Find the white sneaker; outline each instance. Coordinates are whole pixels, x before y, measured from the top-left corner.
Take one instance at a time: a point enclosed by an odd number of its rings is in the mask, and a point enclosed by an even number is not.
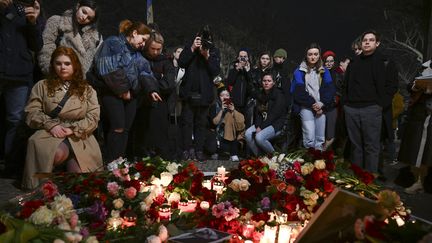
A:
[[[405,193],[410,194],[416,194],[420,192],[423,192],[424,191],[423,186],[421,180],[416,181],[413,185],[412,185],[404,190]]]
[[[239,162],[239,157],[236,155],[232,155],[234,156],[231,156],[230,160],[233,162]]]

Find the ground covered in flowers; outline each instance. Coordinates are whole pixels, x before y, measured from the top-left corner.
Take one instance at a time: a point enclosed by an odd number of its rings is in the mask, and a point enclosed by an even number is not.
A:
[[[279,234],[288,226],[288,242],[296,237],[326,199],[337,187],[377,201],[382,208],[381,213],[358,218],[348,232],[344,233],[344,241],[391,241],[395,239],[403,243],[406,236],[409,243],[422,239],[431,228],[411,221],[409,211],[404,206],[396,192],[384,190],[374,183],[375,176],[355,166],[342,161],[335,160],[331,152],[325,152],[300,150],[294,153],[241,161],[237,169],[226,171],[224,167],[219,168],[215,176],[207,177],[198,169],[193,161],[176,163],[156,158],[133,162],[122,160],[112,161],[104,172],[85,174],[55,174],[36,190],[13,199],[0,216],[0,242],[140,242],[146,240],[150,242],[166,242],[169,237],[176,236],[193,229],[206,227],[229,233],[233,242],[242,242],[248,240],[255,242],[263,242],[275,240],[276,236],[270,235],[270,228],[279,227]]]

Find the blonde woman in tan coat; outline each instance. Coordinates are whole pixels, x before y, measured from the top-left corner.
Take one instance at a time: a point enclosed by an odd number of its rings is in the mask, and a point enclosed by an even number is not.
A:
[[[99,119],[100,109],[95,91],[83,78],[81,66],[77,55],[71,48],[59,47],[52,53],[49,78],[38,82],[33,88],[27,105],[25,109],[26,115],[26,122],[32,129],[39,129],[28,139],[27,154],[22,187],[29,189],[37,187],[40,181],[34,177],[35,173],[49,173],[56,169],[65,169],[69,172],[90,172],[102,169],[102,158],[99,146],[92,132],[96,129]],[[67,93],[69,97],[64,103],[64,98]]]

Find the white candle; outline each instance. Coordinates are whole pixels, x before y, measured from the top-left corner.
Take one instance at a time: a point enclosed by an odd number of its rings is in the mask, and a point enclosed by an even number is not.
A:
[[[271,243],[275,243],[276,238],[277,226],[273,226],[265,225],[264,234],[263,238],[265,239],[265,242]]]
[[[222,167],[218,167],[217,170],[218,175],[220,175],[223,179],[225,176],[226,170],[224,166],[220,166]]]
[[[208,210],[210,207],[210,205],[208,201],[202,201],[200,204],[201,209],[206,210]]]
[[[281,225],[279,226],[278,243],[289,243],[290,241],[291,231],[291,227],[288,225]]]
[[[204,187],[208,189],[209,190],[213,189],[212,188],[211,181],[209,180],[203,180],[202,185]]]

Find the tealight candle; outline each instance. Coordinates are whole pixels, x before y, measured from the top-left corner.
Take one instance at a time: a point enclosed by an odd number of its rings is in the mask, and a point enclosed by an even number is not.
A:
[[[170,220],[171,216],[171,208],[169,204],[163,204],[159,209],[158,215],[159,213],[159,219],[162,220]]]
[[[211,181],[209,180],[203,180],[202,185],[203,187],[209,189],[207,190],[212,190],[212,188]]]
[[[187,212],[188,210],[188,202],[179,202],[178,205],[178,209],[179,209],[181,213]]]
[[[206,210],[208,210],[210,207],[210,205],[208,201],[202,201],[200,204],[201,209]]]
[[[187,212],[194,212],[196,210],[197,202],[196,200],[190,200],[188,201]]]

